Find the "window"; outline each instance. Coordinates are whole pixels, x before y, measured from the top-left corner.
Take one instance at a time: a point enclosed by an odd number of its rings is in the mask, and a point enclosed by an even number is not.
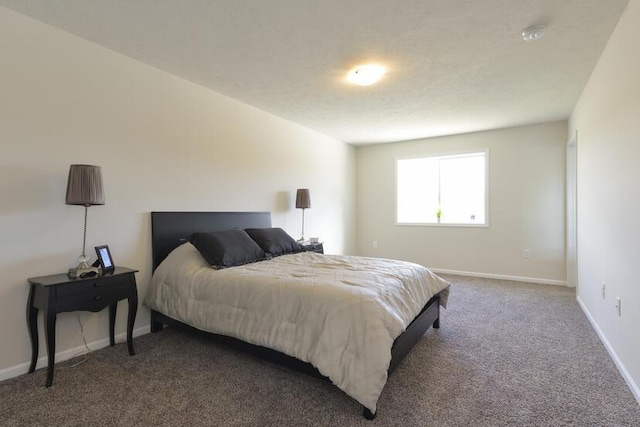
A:
[[[487,152],[476,152],[457,155],[403,159],[398,159],[396,167],[397,203],[396,219],[398,224],[461,225],[487,226],[487,220]]]

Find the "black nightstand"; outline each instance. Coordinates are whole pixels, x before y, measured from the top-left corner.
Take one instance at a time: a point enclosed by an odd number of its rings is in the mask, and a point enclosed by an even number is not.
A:
[[[314,252],[324,254],[323,243],[315,243],[305,242],[301,244],[307,252]]]
[[[48,366],[46,386],[51,387],[53,380],[55,357],[55,328],[57,313],[76,311],[85,311],[98,312],[109,306],[109,316],[110,346],[115,345],[114,331],[117,302],[124,299],[128,300],[129,307],[127,329],[127,340],[129,355],[135,355],[132,339],[133,328],[137,310],[138,301],[135,274],[138,270],[117,266],[112,274],[88,278],[70,279],[67,274],[59,274],[32,278],[28,279],[30,290],[27,308],[27,320],[32,346],[32,356],[29,373],[34,373],[38,357],[38,332],[37,317],[40,309],[44,311],[45,321],[45,333],[48,357]]]

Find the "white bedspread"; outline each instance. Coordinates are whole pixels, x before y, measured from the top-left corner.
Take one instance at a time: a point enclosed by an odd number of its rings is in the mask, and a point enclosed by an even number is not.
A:
[[[318,254],[310,252],[282,256],[266,261],[220,270],[213,270],[190,243],[185,243],[171,253],[155,271],[145,302],[147,306],[170,317],[205,331],[236,337],[247,342],[271,348],[312,364],[338,387],[375,413],[377,400],[386,382],[393,342],[406,328],[432,296],[441,291],[440,304],[446,306],[449,284],[422,266],[413,263],[383,259]]]

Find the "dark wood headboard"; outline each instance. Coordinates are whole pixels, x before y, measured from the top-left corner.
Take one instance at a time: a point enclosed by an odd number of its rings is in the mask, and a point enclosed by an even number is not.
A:
[[[170,252],[181,244],[193,234],[199,232],[221,231],[236,228],[266,228],[271,227],[271,212],[151,212],[153,271],[168,256]]]

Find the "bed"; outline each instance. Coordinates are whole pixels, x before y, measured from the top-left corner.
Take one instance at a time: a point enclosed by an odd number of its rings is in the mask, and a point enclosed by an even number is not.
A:
[[[270,212],[152,212],[152,248],[154,275],[145,303],[151,310],[151,332],[161,331],[164,325],[176,325],[192,329],[260,357],[330,381],[363,405],[363,415],[368,419],[375,419],[377,399],[388,377],[429,327],[439,328],[439,309],[446,304],[449,284],[423,267],[400,261],[299,252],[215,271],[194,240],[184,242],[196,233],[222,232],[226,230],[271,229]],[[404,276],[408,284],[396,285],[396,274]]]

